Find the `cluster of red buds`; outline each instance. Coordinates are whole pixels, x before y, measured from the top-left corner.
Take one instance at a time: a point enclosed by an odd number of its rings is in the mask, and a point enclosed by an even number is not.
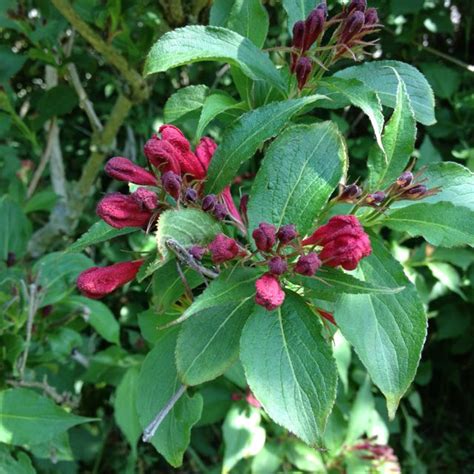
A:
[[[106,196],[98,203],[96,211],[99,217],[114,228],[135,227],[149,230],[162,211],[168,208],[181,206],[201,208],[221,221],[227,217],[240,228],[243,228],[243,221],[233,201],[229,186],[219,195],[203,195],[202,184],[217,146],[213,140],[207,137],[202,138],[193,153],[189,142],[177,127],[170,125],[164,125],[159,130],[160,136],[154,135],[143,147],[151,170],[144,169],[124,157],[114,157],[107,162],[105,170],[108,175],[116,180],[142,186],[130,194],[112,193]],[[79,276],[78,287],[83,294],[91,298],[101,298],[135,278],[142,261],[138,260],[101,268],[95,267],[84,272]]]
[[[383,466],[383,472],[401,473],[401,469],[399,461],[392,448],[387,445],[377,444],[372,441],[372,438],[359,443],[352,447],[352,450],[360,452],[360,458],[372,462],[374,466],[379,468]]]
[[[356,54],[374,42],[363,42],[364,36],[374,32],[380,26],[376,8],[367,8],[366,0],[352,0],[350,4],[340,13],[332,18],[328,18],[328,11],[325,3],[321,3],[311,11],[305,20],[297,21],[293,27],[293,33],[290,71],[296,75],[299,90],[303,89],[313,72],[316,64],[325,70],[340,58],[347,56],[356,59]],[[334,27],[332,34],[323,47],[322,43],[326,32]],[[319,40],[318,47],[312,49],[312,47]]]

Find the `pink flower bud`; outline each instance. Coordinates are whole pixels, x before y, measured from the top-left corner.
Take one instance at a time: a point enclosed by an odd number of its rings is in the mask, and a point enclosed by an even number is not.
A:
[[[228,186],[222,191],[221,196],[227,209],[227,213],[231,215],[237,222],[242,223],[243,223],[242,218],[233,200],[231,193],[230,187]]]
[[[182,180],[181,176],[171,171],[166,171],[162,176],[161,180],[163,187],[168,194],[172,196],[176,200],[178,200],[181,190]]]
[[[206,212],[213,211],[217,203],[217,199],[216,195],[212,194],[209,194],[203,198],[201,206],[204,211]]]
[[[273,225],[266,223],[260,223],[258,227],[253,231],[252,235],[254,239],[257,249],[263,252],[270,252],[276,241],[276,229]]]
[[[354,270],[361,259],[371,254],[371,244],[368,236],[364,231],[357,218],[352,215],[339,215],[331,218],[327,224],[319,228],[309,237],[303,241],[303,245],[318,245],[324,247],[319,256],[323,263],[329,266],[334,267],[341,265],[345,270]]]
[[[211,138],[207,137],[202,137],[200,141],[195,150],[195,154],[203,167],[207,171],[208,167],[217,148],[217,144]]]
[[[305,22],[301,20],[294,23],[293,30],[292,29],[293,35],[292,46],[297,49],[302,49],[304,44],[305,28]]]
[[[148,209],[149,211],[153,211],[157,208],[158,204],[157,196],[154,192],[144,188],[139,188],[130,195],[145,209]]]
[[[207,249],[204,247],[196,245],[195,245],[188,249],[188,251],[191,255],[191,256],[197,260],[201,260],[205,253],[206,253]]]
[[[98,215],[107,223],[113,227],[117,228],[132,227],[143,227],[147,225],[152,215],[151,211],[132,195],[124,195],[120,193],[113,193],[104,197],[98,204],[96,211]]]
[[[322,33],[325,21],[325,11],[320,8],[316,8],[311,11],[307,18],[305,22],[305,30],[304,45],[303,50],[305,51],[309,49],[314,43],[320,35]]]
[[[81,273],[77,280],[77,285],[80,292],[85,296],[92,299],[99,299],[110,293],[134,279],[138,271],[144,260],[138,260],[136,261],[124,262],[105,267],[93,267]]]
[[[406,171],[403,173],[397,178],[396,183],[399,186],[403,188],[409,186],[412,182],[414,178],[413,174],[409,171]]]
[[[301,91],[305,85],[307,81],[312,70],[312,63],[310,59],[306,57],[301,57],[298,61],[295,68],[295,72],[298,83],[298,87]]]
[[[288,265],[285,259],[279,256],[276,256],[271,259],[268,263],[269,272],[275,275],[280,275],[284,274],[287,270],[288,269]]]
[[[356,11],[365,12],[367,5],[367,1],[365,0],[351,0],[351,2],[348,8],[348,12]]]
[[[341,35],[341,42],[345,44],[349,43],[352,38],[358,34],[362,29],[364,25],[365,19],[365,14],[361,11],[354,11],[347,19],[344,25]]]
[[[370,8],[366,10],[365,15],[365,27],[369,27],[375,25],[377,25],[379,22],[378,14],[376,9],[374,8]]]
[[[213,213],[214,217],[218,220],[223,220],[228,214],[227,209],[225,205],[220,203],[217,203],[214,208]]]
[[[155,176],[143,168],[135,164],[126,158],[122,157],[114,157],[108,161],[104,168],[106,173],[111,177],[117,180],[142,185],[156,186],[157,182]]]
[[[243,194],[240,201],[239,206],[240,212],[247,223],[248,221],[248,207],[249,195],[247,194]]]
[[[162,172],[171,171],[177,174],[181,174],[180,157],[180,152],[176,148],[166,141],[160,139],[154,134],[152,138],[147,141],[144,146],[144,153],[150,163],[151,164]]]
[[[350,184],[344,187],[341,193],[338,197],[338,200],[341,201],[352,202],[360,197],[362,193],[362,189],[357,185],[354,183],[355,184]]]
[[[285,245],[289,243],[296,238],[298,234],[296,228],[293,224],[289,224],[283,226],[279,228],[277,234],[276,234],[280,242],[280,243]]]
[[[365,202],[368,204],[372,206],[376,206],[380,204],[385,200],[386,196],[385,192],[381,191],[377,191],[371,194],[370,194],[365,198]]]
[[[306,276],[313,276],[317,271],[321,265],[321,261],[316,253],[309,253],[309,254],[301,256],[298,260],[294,268],[294,271],[299,274]]]
[[[268,310],[271,311],[281,306],[285,298],[285,293],[281,288],[278,278],[266,272],[263,276],[256,280],[256,295],[255,299],[256,303],[264,307]]]
[[[242,252],[238,244],[234,239],[230,238],[223,234],[218,234],[208,247],[211,253],[213,263],[219,264],[233,259],[242,253]]]
[[[418,184],[406,190],[402,195],[402,199],[415,200],[417,200],[423,198],[428,192],[428,190],[426,186],[422,184]]]
[[[193,188],[188,188],[185,193],[185,200],[189,202],[193,202],[193,203],[197,201],[198,195],[197,191]]]

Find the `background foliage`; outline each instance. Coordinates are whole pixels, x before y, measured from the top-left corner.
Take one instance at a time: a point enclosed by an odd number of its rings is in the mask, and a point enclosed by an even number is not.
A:
[[[69,245],[95,222],[94,203],[101,194],[117,189],[101,172],[103,160],[113,155],[127,156],[143,164],[142,145],[163,121],[177,123],[193,139],[206,132],[219,140],[222,127],[235,117],[235,89],[228,68],[202,63],[154,76],[146,82],[141,77],[145,54],[162,34],[175,26],[225,22],[225,2],[217,1],[212,11],[207,1],[76,1],[72,12],[66,2],[0,0],[0,306],[0,382],[3,388],[16,387],[15,396],[1,393],[0,472],[133,472],[160,472],[173,471],[151,446],[137,442],[141,431],[130,412],[132,387],[138,383],[138,367],[157,336],[147,302],[137,284],[98,303],[79,296],[73,286],[78,273],[95,263],[106,264],[126,260],[124,240],[132,250],[150,249],[154,242],[140,235],[125,235],[81,255],[81,244]],[[334,447],[341,448],[341,463],[352,455],[342,447],[364,435],[377,434],[394,448],[405,472],[471,472],[474,468],[472,431],[465,425],[472,413],[472,365],[474,253],[470,250],[436,248],[393,231],[386,235],[393,251],[417,285],[430,316],[429,336],[415,383],[393,422],[388,422],[382,396],[372,388],[357,357],[341,341],[337,362],[343,386],[339,401],[344,410],[329,429]],[[474,10],[470,2],[433,0],[373,1],[385,26],[375,56],[410,63],[424,72],[436,94],[436,124],[420,129],[417,141],[418,166],[443,160],[458,161],[474,171],[473,120],[474,101],[471,35]],[[182,472],[219,472],[222,465],[233,472],[269,472],[260,466],[315,472],[323,471],[324,454],[307,448],[246,403],[240,374],[235,370],[194,394],[192,403],[203,403],[205,413],[193,431]],[[364,173],[366,156],[373,141],[366,116],[353,108],[341,113],[326,111],[346,136],[356,176]],[[285,2],[264,1],[268,15],[268,47],[287,42]],[[9,424],[17,406],[30,406],[38,431],[23,430],[20,422]],[[172,306],[155,281],[154,296],[160,304]],[[228,106],[210,123],[205,116],[226,101]],[[209,90],[218,86],[226,99],[213,102]],[[230,13],[229,27],[239,30],[239,22]],[[251,162],[245,171],[251,176],[257,164]],[[244,178],[239,186],[244,193],[250,182]],[[167,100],[178,89],[183,97]],[[172,348],[174,334],[166,335]],[[189,84],[207,84],[186,89]],[[331,467],[338,472],[337,460]]]

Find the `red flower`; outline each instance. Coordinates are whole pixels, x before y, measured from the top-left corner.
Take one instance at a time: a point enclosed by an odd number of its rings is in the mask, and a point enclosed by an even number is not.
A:
[[[263,276],[256,280],[256,297],[255,299],[256,303],[271,311],[282,305],[285,298],[285,294],[281,287],[278,279],[274,276],[266,272]]]
[[[134,227],[143,227],[147,225],[152,215],[152,210],[157,204],[155,194],[145,189],[140,189],[130,195],[126,195],[119,193],[113,193],[106,196],[98,203],[96,211],[99,216],[108,224],[115,228]]]
[[[111,177],[115,179],[140,185],[148,185],[153,186],[157,184],[155,176],[143,168],[135,164],[126,158],[122,157],[115,157],[110,159],[105,166],[106,173]]]
[[[238,256],[242,254],[242,251],[238,244],[234,239],[230,238],[223,234],[218,234],[208,247],[211,253],[212,261],[217,264],[225,262],[233,259]]]
[[[354,270],[361,259],[371,254],[371,246],[369,238],[356,217],[352,215],[339,215],[331,218],[327,224],[319,228],[309,237],[303,240],[303,245],[318,245],[324,247],[319,255],[321,260],[327,265],[332,267],[336,267],[340,265],[347,270]]]
[[[77,280],[77,285],[80,292],[85,296],[92,299],[99,299],[110,293],[134,279],[138,271],[144,260],[138,260],[119,263],[105,267],[93,267],[86,270],[80,274]]]

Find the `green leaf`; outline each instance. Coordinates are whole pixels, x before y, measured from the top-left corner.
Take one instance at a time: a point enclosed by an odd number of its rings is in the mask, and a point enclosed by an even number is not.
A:
[[[381,102],[377,94],[363,83],[355,79],[344,79],[337,77],[331,77],[326,80],[322,81],[318,84],[318,92],[328,97],[328,101],[321,101],[320,106],[332,109],[344,107],[347,105],[347,101],[353,105],[361,109],[368,117],[372,125],[379,147],[383,150],[381,135],[384,124],[384,119]]]
[[[146,427],[165,406],[173,396],[177,393],[181,386],[175,366],[174,358],[177,330],[170,332],[158,342],[152,351],[148,353],[140,372],[137,391],[137,411],[142,428]],[[185,392],[166,416],[151,439],[153,445],[174,468],[182,465],[183,455],[190,442],[190,433],[192,426],[196,424],[201,415],[203,402],[201,395],[195,394],[192,398]]]
[[[334,317],[343,335],[353,346],[360,359],[367,369],[371,378],[386,397],[389,414],[393,418],[400,400],[414,378],[417,369],[426,335],[427,325],[425,312],[416,290],[406,277],[401,266],[384,247],[382,242],[372,236],[371,239],[373,251],[371,255],[360,262],[357,273],[360,278],[369,281],[375,281],[388,287],[401,286],[406,287],[402,292],[391,295],[370,294],[366,295],[342,295],[336,303]]]
[[[464,207],[456,206],[449,202],[439,202],[432,204],[420,202],[415,205],[408,206],[390,211],[389,215],[382,223],[393,229],[406,232],[411,236],[421,236],[434,246],[440,246],[449,247],[465,245],[474,246],[474,211]]]
[[[401,79],[400,80],[397,91],[397,102],[393,113],[385,128],[382,140],[384,153],[378,148],[374,146],[370,151],[368,161],[368,165],[370,172],[369,179],[370,185],[372,190],[382,189],[388,186],[396,180],[406,167],[414,150],[416,135],[416,123],[407,93],[405,85]]]
[[[210,12],[209,24],[213,26],[224,27],[226,26],[230,12],[233,6],[233,0],[214,0],[211,7]]]
[[[207,125],[215,118],[222,113],[234,108],[239,107],[239,105],[236,100],[226,93],[218,91],[219,92],[214,93],[207,97],[204,103],[196,131],[196,137],[200,137],[202,136]]]
[[[96,419],[77,416],[67,412],[55,405],[53,401],[40,395],[35,391],[22,388],[14,388],[0,392],[0,442],[14,445],[35,444],[44,443],[70,428],[79,424],[93,421]]]
[[[37,105],[42,120],[45,120],[51,117],[64,115],[70,113],[78,104],[78,95],[72,87],[62,84],[61,84],[46,91],[40,98]]]
[[[452,97],[458,90],[461,82],[461,72],[442,63],[424,63],[420,65],[422,70],[426,76],[436,95],[441,98],[448,99]]]
[[[133,457],[137,456],[137,443],[142,431],[139,421],[136,409],[136,402],[138,385],[139,371],[137,367],[131,367],[125,374],[116,391],[116,395],[114,405],[114,413],[115,419],[122,432],[131,446]]]
[[[258,410],[252,407],[243,407],[235,404],[229,411],[222,427],[225,447],[223,463],[222,474],[230,473],[233,467],[242,459],[254,456],[262,450],[265,444],[266,434],[265,429],[260,426],[261,416]]]
[[[84,234],[75,242],[66,249],[66,252],[70,253],[75,252],[80,252],[88,247],[111,239],[120,236],[132,233],[138,231],[139,229],[132,227],[128,227],[120,229],[113,228],[103,221],[101,220],[92,225],[88,231]]]
[[[227,23],[227,27],[232,30],[251,40],[259,48],[263,47],[269,28],[269,19],[267,11],[263,6],[260,0],[234,0],[233,5],[230,11]]]
[[[362,82],[378,94],[383,105],[390,107],[395,108],[399,81],[393,69],[395,69],[405,84],[410,101],[417,121],[425,125],[433,125],[436,121],[434,113],[434,105],[435,105],[433,92],[427,80],[417,69],[410,65],[402,62],[389,60],[368,62],[361,65],[350,67],[337,72],[334,76],[349,79],[356,79]]]
[[[283,0],[283,6],[288,16],[288,27],[291,34],[293,26],[296,21],[303,20],[306,18],[311,11],[319,3],[314,0]]]
[[[254,307],[255,283],[255,272],[239,269],[234,272],[228,279],[224,276],[227,287],[233,289],[225,296],[233,302],[210,306],[196,313],[182,324],[179,335],[176,351],[176,359],[178,372],[183,383],[187,385],[197,385],[216,378],[221,375],[238,359],[239,349],[239,340],[243,327]],[[203,297],[213,302],[209,293],[215,292],[215,287]],[[202,305],[201,297],[195,302]]]
[[[209,88],[204,85],[198,85],[194,86],[190,86],[180,89],[169,98],[166,103],[163,111],[164,117],[164,121],[167,123],[171,123],[176,122],[185,117],[189,113],[198,110],[202,108],[209,93]]]
[[[249,227],[251,232],[260,222],[269,222],[278,227],[284,224],[294,224],[303,236],[312,228],[314,221],[343,176],[347,166],[347,160],[344,142],[336,126],[331,121],[309,125],[299,125],[287,129],[272,143],[258,172],[252,188],[248,207]]]
[[[216,234],[221,231],[221,227],[217,220],[208,214],[197,209],[189,208],[177,210],[168,210],[162,213],[159,217],[157,234],[156,234],[158,249],[164,259],[168,259],[172,255],[165,243],[169,239],[173,239],[179,242],[183,246],[189,246],[193,244],[206,244],[212,241]]]
[[[11,48],[5,44],[0,46],[0,83],[5,83],[9,81],[18,71],[20,71],[27,59],[27,56],[13,52]]]
[[[328,267],[318,269],[317,278],[307,277],[300,277],[299,280],[304,287],[317,292],[319,291],[324,293],[329,292],[337,294],[343,293],[354,294],[393,294],[402,291],[405,287],[390,287],[378,285],[378,281],[372,282],[361,280],[352,275],[341,270]]]
[[[113,314],[106,305],[99,301],[92,300],[88,298],[80,296],[71,296],[66,302],[74,307],[85,309],[86,320],[97,332],[101,336],[108,341],[115,344],[120,344],[120,326]]]
[[[285,445],[285,453],[288,461],[300,470],[320,474],[324,474],[327,472],[325,466],[321,453],[296,439],[290,439]]]
[[[320,444],[325,425],[336,396],[337,370],[330,346],[321,335],[322,326],[317,316],[311,312],[303,299],[295,294],[287,294],[284,305],[271,313],[262,308],[257,308],[245,325],[241,341],[241,358],[251,390],[273,420],[286,428],[310,445]]]
[[[273,103],[248,112],[240,117],[231,128],[224,133],[222,140],[213,157],[207,174],[206,193],[218,193],[234,179],[242,163],[251,158],[263,142],[279,134],[291,118],[299,112],[307,105],[313,104],[323,96],[315,95],[301,98]]]
[[[214,61],[227,62],[240,68],[244,74],[254,80],[266,80],[281,91],[286,91],[287,85],[267,54],[258,49],[251,41],[232,31],[225,28],[198,25],[200,26],[188,26],[171,31],[162,36],[152,48],[145,63],[145,75],[166,71],[175,67],[203,61]]]
[[[10,252],[14,253],[18,257],[22,257],[26,251],[28,241],[31,235],[32,228],[30,223],[19,205],[5,194],[0,200],[0,260],[6,261]]]
[[[21,451],[15,453],[17,459],[15,459],[10,451],[6,445],[0,445],[0,472],[3,474],[36,474],[36,470],[34,469],[30,459],[26,453]]]

